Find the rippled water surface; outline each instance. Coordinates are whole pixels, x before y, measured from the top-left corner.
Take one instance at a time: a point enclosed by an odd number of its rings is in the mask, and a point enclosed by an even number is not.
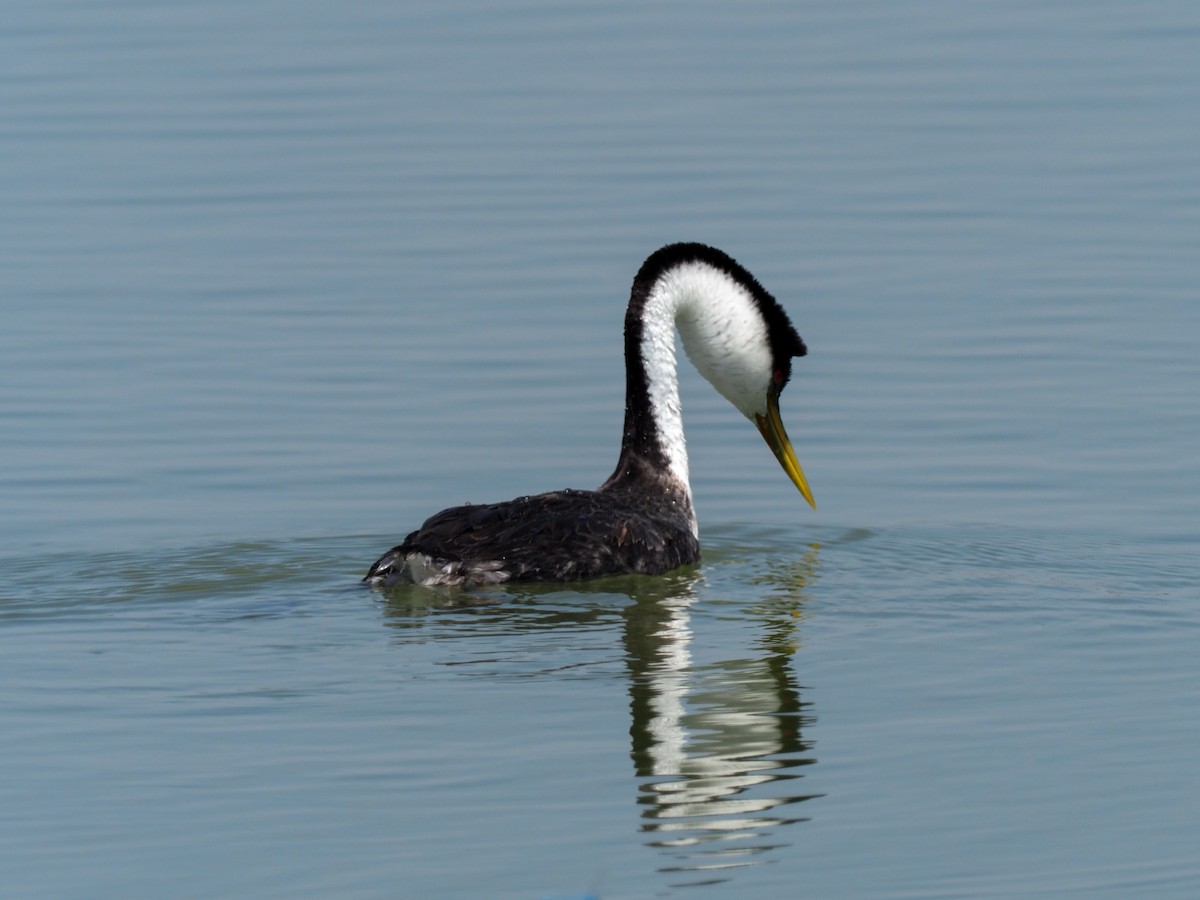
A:
[[[1200,664],[1200,403],[1200,156],[1200,15],[1190,3],[633,4],[205,3],[13,4],[0,40],[4,79],[0,366],[0,879],[13,896],[718,897],[1195,896],[1200,890]],[[651,249],[684,238],[727,249],[781,299],[809,346],[781,405],[819,506],[809,511],[749,426],[689,369],[682,385],[705,562],[667,576],[464,593],[359,587],[366,565],[439,507],[602,481],[615,461],[622,413],[621,323],[630,277]]]

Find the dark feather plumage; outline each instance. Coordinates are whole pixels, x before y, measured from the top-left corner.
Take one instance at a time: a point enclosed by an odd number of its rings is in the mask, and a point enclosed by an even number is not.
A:
[[[378,585],[414,580],[437,584],[462,585],[498,583],[511,580],[566,582],[614,574],[661,574],[700,559],[699,544],[690,526],[690,503],[685,492],[642,485],[639,491],[634,484],[610,482],[597,491],[565,490],[518,498],[501,503],[452,507],[434,515],[372,566],[365,580]],[[413,578],[413,564],[424,577]]]

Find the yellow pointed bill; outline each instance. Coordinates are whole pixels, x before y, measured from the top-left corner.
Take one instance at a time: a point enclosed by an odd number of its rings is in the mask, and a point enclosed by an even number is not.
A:
[[[780,417],[777,396],[768,395],[767,416],[755,414],[755,421],[764,439],[789,477],[813,509],[817,508],[806,478],[793,450],[792,446]]]

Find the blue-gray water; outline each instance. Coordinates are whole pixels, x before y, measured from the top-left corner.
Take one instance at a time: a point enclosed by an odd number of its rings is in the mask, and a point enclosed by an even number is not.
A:
[[[501,897],[1192,897],[1200,892],[1200,302],[1200,11],[1192,2],[633,3],[8,3],[0,36],[0,686],[0,881],[13,896]],[[820,506],[809,511],[751,428],[689,369],[683,392],[705,563],[667,577],[462,596],[414,589],[383,597],[357,587],[365,566],[425,516],[448,504],[600,482],[614,464],[622,414],[621,321],[630,278],[649,251],[671,240],[706,240],[737,256],[785,305],[810,347],[783,399],[783,414]]]

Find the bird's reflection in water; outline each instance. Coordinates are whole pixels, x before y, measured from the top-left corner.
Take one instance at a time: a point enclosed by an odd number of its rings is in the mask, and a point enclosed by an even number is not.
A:
[[[787,844],[787,827],[806,820],[795,811],[796,804],[820,795],[799,791],[804,767],[815,762],[801,732],[813,719],[793,671],[808,586],[814,581],[820,546],[813,544],[800,556],[770,567],[750,584],[735,579],[737,598],[721,600],[721,565],[683,569],[658,578],[620,577],[571,586],[570,597],[629,597],[633,602],[617,606],[607,602],[562,604],[563,586],[521,586],[521,591],[474,594],[433,592],[413,585],[385,592],[387,624],[405,631],[439,625],[440,640],[463,639],[473,643],[486,636],[539,635],[538,665],[546,663],[545,631],[571,636],[584,643],[558,642],[575,667],[586,648],[596,649],[595,630],[621,629],[629,681],[631,754],[638,783],[637,803],[647,844],[666,857],[658,867],[680,886],[723,882],[738,868],[762,863]],[[707,640],[692,641],[697,623],[708,629],[728,627],[757,631],[743,658],[700,663]],[[455,660],[491,677],[501,673],[529,675],[530,652],[518,646],[506,653],[490,644],[485,657]],[[551,666],[538,672],[560,676],[564,668]]]
[[[632,757],[640,782],[638,801],[648,843],[669,857],[659,870],[680,876],[680,885],[727,881],[731,869],[757,864],[786,842],[782,829],[801,821],[793,806],[816,795],[798,790],[803,767],[815,762],[802,736],[803,726],[812,720],[794,677],[793,662],[806,587],[813,577],[818,549],[815,545],[784,571],[770,572],[761,580],[765,598],[751,605],[732,604],[739,617],[757,619],[763,631],[755,644],[759,656],[697,665],[692,657],[692,615],[696,597],[687,590],[670,597],[640,597],[626,612],[625,638],[631,675]]]

